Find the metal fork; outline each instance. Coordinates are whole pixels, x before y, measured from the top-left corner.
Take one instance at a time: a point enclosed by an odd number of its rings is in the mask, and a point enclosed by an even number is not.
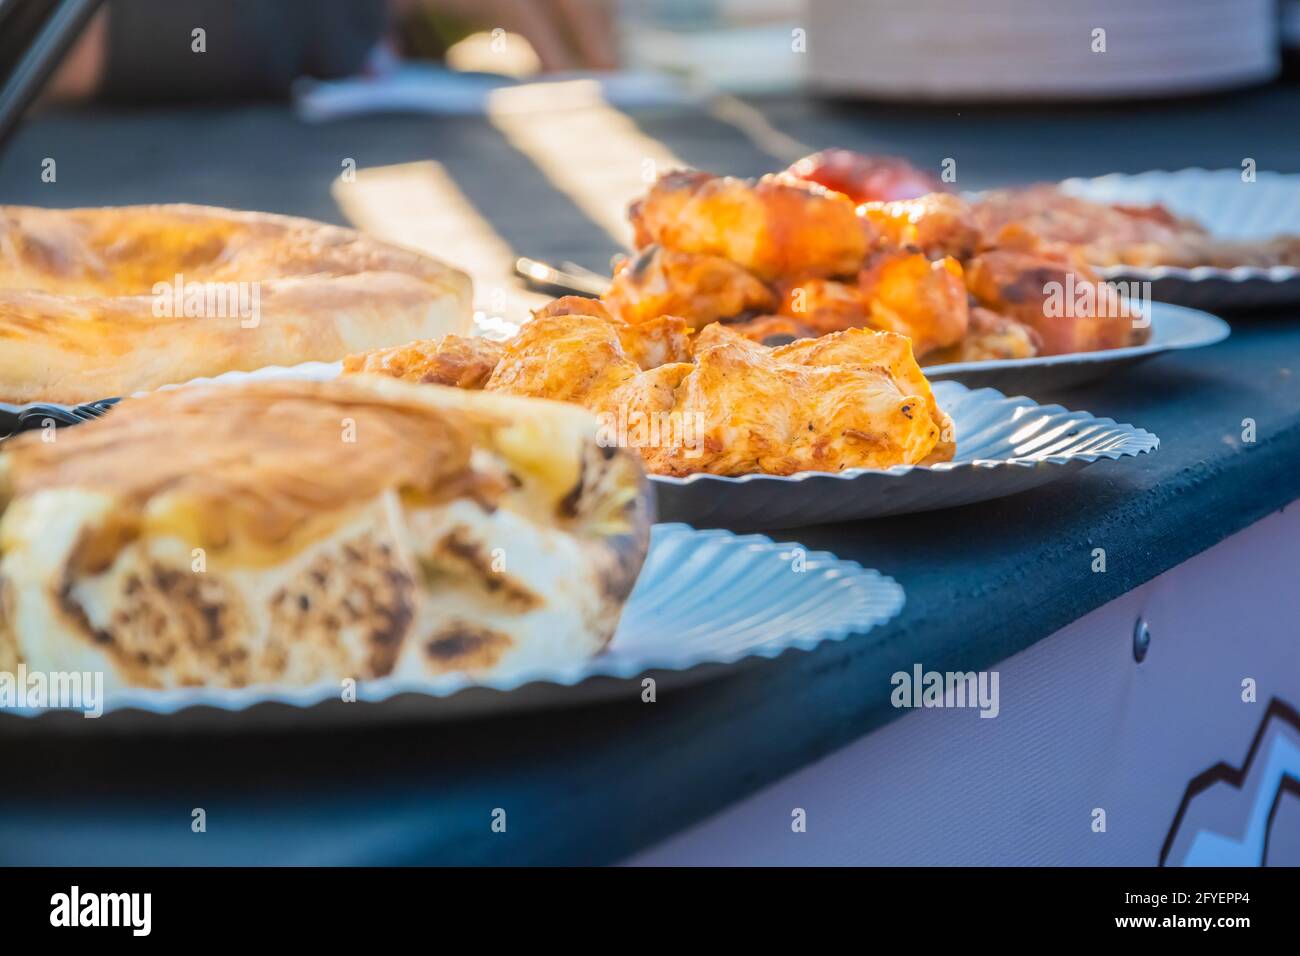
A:
[[[516,260],[516,273],[527,281],[530,286],[587,296],[599,296],[608,290],[611,279],[571,262],[564,262],[558,267],[531,258],[521,257]]]
[[[0,439],[10,437],[18,432],[43,427],[47,421],[52,421],[56,426],[65,427],[96,419],[104,415],[118,402],[119,398],[112,398],[74,406],[43,403],[16,405],[0,403]]]

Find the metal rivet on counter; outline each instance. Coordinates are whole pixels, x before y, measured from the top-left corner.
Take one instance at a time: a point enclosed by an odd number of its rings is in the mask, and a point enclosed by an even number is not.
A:
[[[1143,618],[1139,617],[1135,625],[1133,635],[1133,654],[1136,662],[1141,663],[1145,658],[1149,649],[1151,638],[1150,631],[1147,623]]]

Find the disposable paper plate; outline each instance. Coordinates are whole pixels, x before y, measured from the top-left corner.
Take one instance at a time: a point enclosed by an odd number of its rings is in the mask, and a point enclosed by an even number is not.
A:
[[[937,403],[953,418],[957,447],[954,461],[930,466],[899,465],[889,469],[854,469],[841,472],[802,472],[792,476],[752,475],[733,477],[698,474],[683,478],[652,476],[661,520],[744,531],[777,529],[837,521],[864,519],[953,507],[1009,495],[1055,480],[1105,458],[1113,460],[1153,451],[1160,445],[1157,437],[1145,430],[1057,405],[1040,405],[1026,397],[1009,398],[992,388],[972,390],[955,381],[934,381]],[[271,366],[251,372],[232,372],[165,388],[262,380],[327,380],[339,376],[342,364],[313,362],[287,367]]]
[[[1230,326],[1221,319],[1206,312],[1162,302],[1151,302],[1149,309],[1151,336],[1144,345],[1090,352],[1080,352],[1011,360],[994,360],[925,366],[923,370],[930,380],[954,380],[970,386],[988,386],[1002,390],[1031,392],[1042,389],[1060,389],[1073,387],[1097,380],[1137,363],[1171,351],[1199,348],[1220,342],[1230,336]]]
[[[698,474],[683,478],[653,476],[660,514],[663,519],[736,529],[775,528],[880,517],[952,507],[1007,496],[1060,478],[1103,459],[1119,459],[1156,450],[1159,438],[1145,430],[1057,405],[1040,405],[1025,397],[1010,398],[990,388],[972,390],[956,382],[934,382],[936,402],[953,418],[957,446],[954,461],[927,466],[901,465],[886,469],[856,469],[839,472],[802,472],[788,477],[757,474],[735,477]]]
[[[822,642],[864,633],[896,617],[905,602],[902,588],[893,579],[849,561],[756,535],[739,536],[723,531],[699,531],[676,523],[653,527],[649,555],[608,650],[579,664],[530,671],[479,682],[461,672],[423,680],[374,680],[357,685],[357,702],[343,702],[339,680],[306,687],[194,688],[159,690],[129,688],[107,694],[103,717],[85,718],[80,713],[0,707],[0,733],[50,730],[67,733],[90,733],[151,728],[205,727],[262,730],[271,727],[316,727],[356,721],[455,717],[620,698],[639,705],[644,673],[656,677],[656,694],[692,682],[717,677],[745,660],[771,658],[791,649],[809,651]]]
[[[1176,214],[1197,220],[1214,236],[1229,239],[1265,239],[1284,234],[1300,234],[1300,176],[1258,170],[1253,181],[1243,181],[1241,169],[1213,170],[1190,168],[1177,171],[1151,171],[1133,175],[1112,174],[1090,179],[1067,179],[1060,184],[1065,192],[1090,200],[1134,204],[1162,203]],[[1109,266],[1098,269],[1105,279],[1151,281],[1153,298],[1193,307],[1213,309],[1239,309],[1300,303],[1300,268],[1292,266],[1219,268],[1210,266],[1190,268],[1167,266],[1144,268],[1129,266]]]

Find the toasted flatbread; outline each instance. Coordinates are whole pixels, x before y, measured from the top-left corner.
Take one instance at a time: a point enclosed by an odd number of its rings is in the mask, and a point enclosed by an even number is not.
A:
[[[632,453],[598,445],[595,417],[573,405],[358,376],[327,382],[256,382],[166,390],[124,401],[104,418],[60,433],[52,443],[31,432],[7,442],[0,456],[0,670],[103,671],[108,687],[240,686],[465,673],[481,678],[570,665],[598,652],[609,642],[646,553],[652,507],[645,475]]]
[[[81,403],[232,371],[337,359],[357,350],[399,344],[417,338],[467,332],[472,324],[472,288],[467,275],[419,253],[379,241],[355,231],[300,218],[191,205],[158,205],[58,210],[16,206],[0,207],[0,401]]]

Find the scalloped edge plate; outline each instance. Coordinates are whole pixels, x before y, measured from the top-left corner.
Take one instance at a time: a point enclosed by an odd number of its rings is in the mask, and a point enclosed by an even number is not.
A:
[[[855,469],[842,472],[803,472],[790,476],[756,474],[734,477],[697,474],[682,478],[653,475],[660,520],[742,531],[758,531],[849,520],[858,520],[953,507],[1001,497],[1049,482],[1104,458],[1116,459],[1156,450],[1159,439],[1145,430],[1057,405],[1043,406],[1024,396],[1011,398],[991,388],[971,389],[956,381],[932,382],[939,405],[953,417],[958,444],[956,460],[931,466],[896,466],[890,469]],[[289,367],[271,366],[251,372],[235,371],[162,388],[170,389],[197,385],[271,379],[326,380],[340,375],[341,363],[311,362]],[[1031,434],[1018,445],[1012,440],[1029,427],[1030,414],[1046,421],[1038,429],[1044,434],[1065,434],[1071,441],[1040,447]],[[1002,443],[990,442],[989,435],[1001,435]]]
[[[930,380],[955,380],[972,387],[986,386],[1007,390],[1065,389],[1091,382],[1140,362],[1171,351],[1200,348],[1216,344],[1229,337],[1232,328],[1224,320],[1207,312],[1165,302],[1152,301],[1150,305],[1151,339],[1143,345],[1090,352],[1079,352],[1011,360],[993,360],[923,366],[923,371]]]
[[[725,531],[701,531],[678,524],[659,524],[652,529],[650,553],[609,647],[596,657],[571,665],[512,674],[479,682],[460,672],[426,680],[384,679],[358,683],[356,696],[362,707],[341,701],[338,680],[302,687],[126,689],[107,692],[103,717],[88,720],[78,712],[18,708],[0,709],[0,733],[29,728],[85,733],[157,726],[160,717],[170,729],[178,716],[186,718],[184,726],[264,730],[272,726],[334,726],[351,721],[466,717],[550,706],[569,706],[620,697],[640,703],[641,675],[653,673],[660,690],[712,678],[745,661],[773,658],[789,650],[810,651],[824,641],[838,641],[886,623],[900,613],[905,601],[903,588],[891,578],[825,552],[809,552],[795,543],[778,543],[760,535],[738,536]]]
[[[1114,173],[1092,178],[1071,178],[1061,181],[1062,190],[1082,198],[1103,202],[1162,203],[1176,214],[1197,219],[1217,238],[1268,238],[1286,233],[1300,234],[1300,175],[1258,170],[1254,183],[1243,183],[1240,170],[1191,167],[1174,171],[1153,170],[1135,174]],[[1153,298],[1192,307],[1238,309],[1300,303],[1300,267],[1283,266],[1234,268],[1161,266],[1148,268],[1129,266],[1096,266],[1103,279],[1151,281]]]
[[[756,474],[734,477],[697,474],[682,478],[653,475],[659,514],[665,520],[736,529],[777,528],[891,516],[965,505],[1017,493],[1057,479],[1103,459],[1113,460],[1156,451],[1160,439],[1143,429],[1055,405],[1041,405],[1024,396],[1010,398],[991,388],[973,390],[955,381],[935,381],[933,387],[938,405],[953,418],[958,447],[953,461],[929,465],[901,465],[888,469],[854,469],[841,472],[801,472],[791,476]]]

